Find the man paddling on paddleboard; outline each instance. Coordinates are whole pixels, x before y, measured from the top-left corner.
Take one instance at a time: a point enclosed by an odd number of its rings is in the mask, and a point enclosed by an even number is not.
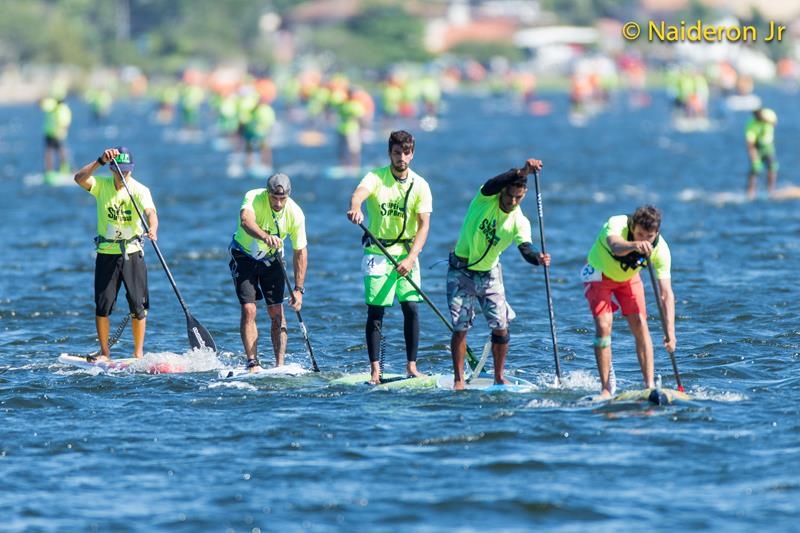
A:
[[[389,165],[374,169],[365,175],[352,195],[347,217],[353,224],[360,224],[365,220],[360,206],[366,201],[368,230],[397,262],[396,269],[377,245],[368,237],[363,238],[364,254],[362,262],[366,303],[368,307],[366,326],[366,340],[371,369],[370,384],[380,384],[382,327],[385,308],[392,306],[396,295],[400,303],[404,318],[404,334],[407,362],[406,370],[409,376],[421,376],[416,364],[419,336],[419,322],[417,306],[422,297],[405,276],[410,275],[418,287],[421,281],[418,259],[427,239],[432,208],[432,197],[429,185],[422,177],[408,168],[414,156],[415,142],[413,136],[404,130],[390,133],[388,144]]]
[[[110,321],[109,317],[114,307],[120,287],[124,282],[132,324],[134,348],[133,357],[142,358],[146,326],[146,317],[149,307],[149,295],[143,241],[145,235],[153,241],[157,240],[158,220],[155,206],[148,188],[133,178],[132,173],[134,166],[132,153],[125,147],[107,148],[96,160],[82,167],[74,176],[75,182],[96,198],[97,223],[95,277],[96,328],[100,346],[99,356],[89,355],[86,360],[108,359],[110,355],[109,342]],[[93,176],[95,171],[113,160],[117,163],[110,166],[112,176]],[[134,199],[145,214],[149,233],[145,234],[143,226],[133,204]],[[130,194],[126,189],[119,172],[123,172]]]
[[[610,377],[612,366],[611,337],[614,311],[620,308],[635,339],[637,356],[646,388],[655,388],[653,346],[648,326],[645,294],[639,271],[648,261],[652,262],[658,280],[664,312],[665,328],[669,333],[664,339],[664,344],[668,352],[674,352],[676,345],[674,321],[675,313],[675,302],[671,284],[671,256],[668,244],[660,234],[661,212],[651,204],[637,208],[633,215],[612,216],[603,226],[588,255],[588,261],[581,273],[586,298],[594,318],[595,328],[594,350],[601,383],[600,399],[613,397],[614,392]]]
[[[748,157],[750,164],[747,180],[747,197],[753,200],[756,196],[757,177],[764,170],[765,164],[767,171],[767,191],[771,196],[775,191],[779,165],[777,160],[774,141],[774,132],[777,121],[777,115],[772,109],[760,108],[753,112],[753,116],[745,126],[745,137]]]
[[[531,224],[519,207],[527,192],[527,176],[542,167],[542,161],[529,158],[521,169],[512,169],[485,182],[470,204],[461,229],[455,249],[450,255],[447,276],[447,295],[453,327],[451,349],[454,371],[454,389],[460,390],[465,388],[464,366],[467,333],[473,323],[477,306],[482,311],[492,332],[491,337],[495,384],[509,384],[504,375],[504,365],[508,350],[509,337],[508,324],[515,316],[505,297],[500,254],[514,242],[524,258],[529,264],[550,266],[550,255],[536,250],[532,245]]]
[[[239,223],[230,245],[231,258],[229,265],[237,296],[241,306],[240,333],[247,358],[247,368],[253,373],[262,369],[257,355],[258,333],[256,319],[258,300],[266,300],[268,313],[271,320],[271,338],[276,366],[283,366],[287,342],[287,327],[283,310],[284,288],[284,273],[282,268],[283,242],[286,237],[290,237],[293,253],[294,285],[289,304],[296,312],[301,309],[304,291],[304,283],[307,267],[307,243],[304,214],[299,205],[290,198],[291,186],[289,177],[282,173],[275,173],[268,179],[266,188],[253,189],[246,193],[240,209]]]

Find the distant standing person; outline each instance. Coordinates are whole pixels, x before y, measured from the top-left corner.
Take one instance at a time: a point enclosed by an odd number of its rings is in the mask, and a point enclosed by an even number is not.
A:
[[[774,194],[777,180],[778,164],[774,142],[774,132],[777,121],[777,115],[772,109],[761,108],[754,111],[753,115],[746,125],[745,130],[745,138],[750,166],[747,183],[747,196],[751,199],[756,198],[756,183],[757,177],[764,169],[765,164],[767,171],[767,190],[769,194]]]
[[[294,287],[288,304],[298,312],[302,306],[307,265],[307,244],[304,214],[299,205],[290,198],[291,182],[287,174],[275,173],[268,179],[266,188],[253,189],[246,193],[240,208],[238,227],[230,245],[231,258],[229,265],[239,303],[241,304],[240,333],[247,359],[247,368],[252,372],[260,371],[261,365],[257,356],[258,331],[256,321],[257,310],[256,301],[265,299],[271,323],[271,338],[276,366],[283,366],[287,342],[287,330],[283,307],[285,283],[281,265],[284,241],[288,236],[291,240],[293,253]]]
[[[354,225],[364,222],[361,206],[366,200],[368,229],[381,243],[399,264],[395,269],[377,245],[365,236],[362,269],[367,307],[366,340],[371,369],[370,383],[379,384],[381,375],[380,350],[384,312],[386,307],[392,306],[396,295],[404,315],[404,335],[407,363],[406,368],[408,376],[421,376],[416,363],[419,340],[418,302],[423,299],[406,277],[410,275],[418,287],[421,281],[418,259],[428,237],[432,207],[432,196],[428,183],[408,166],[414,158],[415,140],[411,134],[403,130],[391,132],[388,143],[389,165],[374,169],[365,175],[352,195],[347,217]]]
[[[664,316],[669,337],[663,340],[668,352],[674,352],[676,344],[674,321],[675,317],[675,300],[671,285],[671,256],[668,244],[660,233],[662,217],[660,211],[652,205],[645,205],[636,209],[633,215],[619,215],[610,217],[600,231],[588,255],[588,261],[581,273],[585,295],[594,319],[595,327],[594,350],[601,383],[600,398],[610,398],[614,393],[610,378],[612,365],[611,337],[614,311],[620,309],[627,321],[635,340],[636,351],[646,389],[655,387],[654,376],[653,346],[648,326],[645,294],[639,271],[647,261],[651,261],[658,281],[663,302]]]
[[[500,261],[500,254],[514,242],[524,258],[529,264],[550,266],[550,254],[541,253],[533,247],[530,222],[519,207],[527,192],[527,175],[542,168],[542,161],[529,158],[520,169],[512,169],[486,181],[470,203],[454,251],[450,254],[447,275],[447,296],[453,327],[451,350],[454,372],[454,389],[460,390],[465,388],[464,365],[468,331],[472,326],[477,309],[482,312],[490,328],[495,384],[508,384],[503,374],[510,336],[507,325],[515,316],[506,300]]]
[[[72,113],[68,105],[63,98],[48,97],[41,101],[41,108],[45,114],[44,123],[44,142],[45,146],[44,159],[45,172],[50,172],[56,169],[66,173],[69,169],[68,156],[66,143],[72,119]],[[58,165],[54,165],[54,159],[57,159]]]
[[[89,360],[110,359],[109,340],[110,323],[109,317],[114,307],[120,287],[124,282],[128,305],[131,316],[134,347],[133,357],[142,358],[146,326],[146,318],[149,307],[149,294],[143,242],[144,229],[133,204],[134,200],[146,217],[149,230],[146,236],[153,241],[157,241],[158,219],[155,206],[148,188],[133,178],[132,173],[134,166],[132,153],[125,147],[107,148],[96,160],[82,167],[74,176],[75,182],[96,198],[97,223],[95,275],[94,285],[95,301],[95,319],[100,348],[99,356],[88,356]],[[93,176],[95,171],[113,160],[117,163],[110,166],[111,176]],[[120,170],[123,174],[130,193],[125,188]]]

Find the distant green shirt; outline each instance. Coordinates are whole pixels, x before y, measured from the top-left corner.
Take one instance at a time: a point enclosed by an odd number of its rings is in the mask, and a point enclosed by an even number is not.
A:
[[[291,240],[293,250],[301,250],[307,246],[304,213],[297,203],[288,198],[283,208],[277,212],[273,211],[269,201],[269,195],[266,187],[247,191],[240,208],[254,212],[257,225],[263,230],[271,235],[278,235],[283,241],[288,236]],[[276,250],[270,247],[263,241],[255,238],[245,231],[240,220],[234,238],[234,246],[257,260],[263,259],[274,254]]]
[[[774,144],[774,125],[766,122],[760,121],[753,117],[747,123],[745,129],[745,138],[747,142],[754,143],[759,148],[767,148]]]
[[[407,178],[403,184],[395,179],[389,166],[374,169],[366,174],[357,187],[365,187],[370,193],[366,200],[367,227],[376,238],[391,241],[400,238],[400,240],[413,240],[418,230],[418,214],[432,213],[432,196],[428,182],[409,168]],[[397,256],[407,253],[401,242],[387,248],[390,254]],[[372,254],[382,254],[378,246],[368,246],[364,252]],[[403,231],[404,219],[406,227]]]
[[[588,256],[588,263],[607,277],[615,281],[626,281],[634,277],[639,269],[630,268],[626,270],[623,266],[611,253],[607,240],[609,236],[614,235],[619,236],[626,240],[629,239],[631,231],[628,227],[628,215],[618,215],[612,217],[605,223],[591,249]],[[671,255],[669,247],[663,236],[659,236],[658,241],[651,255],[652,263],[658,279],[670,279]]]
[[[518,246],[522,244],[531,242],[531,223],[518,206],[507,214],[499,207],[499,193],[491,196],[485,196],[479,191],[470,204],[460,231],[459,237],[455,249],[455,254],[459,257],[466,259],[470,270],[483,271],[488,271],[498,264],[500,255],[513,242]]]
[[[144,228],[128,193],[124,187],[117,190],[114,184],[114,178],[110,176],[94,176],[95,183],[88,192],[96,198],[97,212],[97,233],[104,241],[116,241],[132,239],[144,234]],[[146,209],[156,209],[148,188],[131,177],[125,180],[143,215]],[[122,251],[118,242],[98,242],[97,253],[122,255]],[[143,251],[142,243],[139,239],[125,245],[127,254]]]

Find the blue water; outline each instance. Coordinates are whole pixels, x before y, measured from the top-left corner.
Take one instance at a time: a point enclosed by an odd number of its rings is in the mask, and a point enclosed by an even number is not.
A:
[[[194,316],[212,332],[221,351],[216,358],[187,352],[185,317],[152,251],[148,249],[152,302],[146,346],[148,359],[186,359],[192,372],[166,375],[139,373],[98,374],[58,364],[58,353],[87,353],[96,349],[92,303],[94,199],[76,186],[54,187],[35,184],[41,168],[40,116],[37,107],[0,107],[0,200],[5,228],[0,257],[0,478],[0,529],[7,531],[511,531],[658,530],[797,531],[800,520],[800,416],[800,339],[797,274],[798,201],[743,201],[746,161],[741,131],[747,114],[728,114],[708,132],[678,133],[671,128],[665,96],[656,94],[651,108],[628,108],[624,96],[581,128],[568,123],[565,97],[552,93],[553,114],[541,118],[518,113],[501,100],[453,96],[435,132],[411,128],[418,140],[413,168],[429,179],[434,195],[433,231],[422,255],[425,291],[445,311],[443,263],[471,197],[484,180],[533,156],[543,159],[542,199],[563,383],[557,388],[543,272],[524,263],[512,248],[503,257],[508,298],[519,316],[513,325],[508,370],[535,383],[534,391],[522,394],[435,390],[371,391],[368,387],[332,386],[331,378],[368,369],[363,333],[359,232],[344,216],[356,179],[323,180],[323,169],[337,161],[333,140],[314,148],[297,144],[298,126],[286,125],[276,140],[275,161],[293,177],[293,195],[307,214],[310,263],[303,314],[322,374],[232,381],[219,376],[243,362],[237,304],[228,272],[226,250],[244,193],[263,181],[227,178],[228,153],[214,149],[212,135],[191,136],[153,121],[148,103],[118,103],[107,125],[92,126],[86,109],[77,102],[70,144],[75,164],[85,164],[107,147],[125,143],[136,155],[137,177],[150,186],[160,215],[159,245]],[[678,367],[692,403],[671,406],[582,404],[579,399],[599,390],[592,350],[593,327],[577,274],[602,222],[648,201],[664,209],[663,232],[673,251],[673,284],[677,299]],[[779,185],[800,184],[797,138],[800,113],[797,96],[766,89],[760,95],[780,116],[776,142],[782,167]],[[423,308],[419,368],[432,373],[450,373],[449,333],[429,309]],[[615,366],[620,390],[639,389],[641,380],[628,330],[619,318],[614,331]],[[403,371],[401,314],[397,306],[387,312],[387,372]],[[656,339],[656,367],[666,386],[675,387],[671,364],[660,344],[658,315],[645,279],[651,308],[650,325]],[[311,368],[294,315],[289,313],[289,361]],[[376,142],[365,145],[365,164],[385,163],[385,134],[378,132]],[[267,323],[262,308],[259,317],[262,359],[269,361]],[[470,345],[478,352],[488,333],[481,324],[469,336]],[[522,203],[538,235],[535,193]],[[113,352],[120,358],[132,350],[129,330]]]

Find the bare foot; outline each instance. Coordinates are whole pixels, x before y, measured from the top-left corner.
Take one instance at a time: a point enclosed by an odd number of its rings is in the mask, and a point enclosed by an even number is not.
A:
[[[510,385],[513,384],[509,381],[503,376],[502,375],[498,377],[496,374],[494,381],[494,385]]]
[[[596,396],[595,399],[600,400],[604,400],[613,398],[612,397],[612,395],[610,391],[604,389],[604,390],[600,391],[602,392]]]
[[[407,375],[410,377],[420,377],[425,375],[418,371],[418,370],[415,362],[409,362],[407,365]]]
[[[378,375],[372,374],[370,379],[367,384],[374,385],[378,385],[382,382],[381,381],[379,373]]]
[[[453,390],[464,390],[465,388],[465,383],[462,379],[458,381],[454,381],[453,388]]]

